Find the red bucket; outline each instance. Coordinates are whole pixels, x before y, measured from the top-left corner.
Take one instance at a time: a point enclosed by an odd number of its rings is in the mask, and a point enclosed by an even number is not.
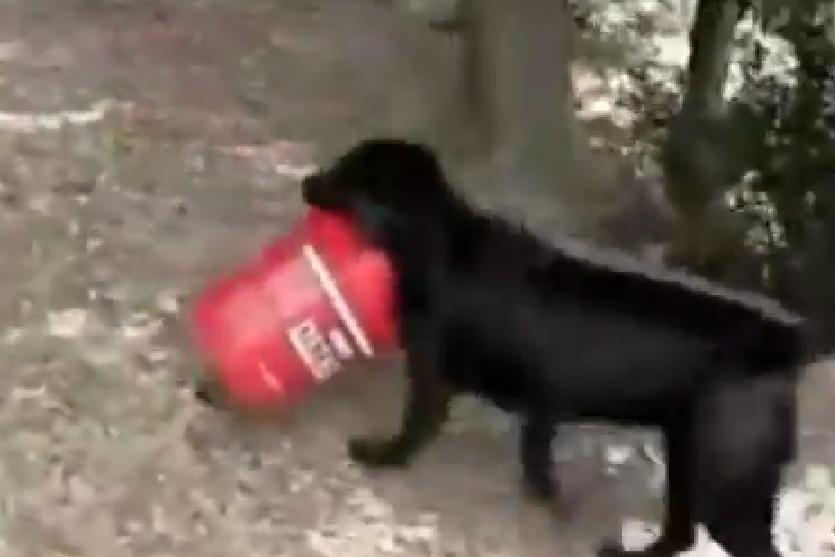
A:
[[[310,390],[339,372],[351,361],[392,352],[398,345],[394,308],[392,269],[384,254],[366,244],[349,221],[341,216],[312,209],[292,232],[269,245],[256,260],[206,289],[197,299],[193,309],[192,321],[197,341],[233,401],[248,406],[269,406],[297,401]]]

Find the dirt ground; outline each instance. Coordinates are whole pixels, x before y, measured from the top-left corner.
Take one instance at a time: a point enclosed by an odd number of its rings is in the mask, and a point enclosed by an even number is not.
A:
[[[265,240],[287,229],[302,212],[297,178],[315,163],[354,139],[376,131],[413,132],[412,124],[438,117],[431,109],[451,86],[455,44],[393,11],[388,3],[369,0],[0,0],[0,343],[0,557],[334,556],[589,556],[601,536],[644,529],[640,521],[657,519],[663,469],[651,436],[578,427],[565,431],[554,448],[572,514],[560,520],[520,496],[514,424],[505,416],[468,400],[459,405],[446,434],[406,473],[369,474],[347,461],[343,442],[349,434],[381,429],[399,410],[401,376],[392,362],[341,377],[293,415],[260,423],[200,407],[191,398],[187,379],[197,366],[180,319],[189,296],[209,278],[249,257]],[[835,554],[835,500],[828,471],[835,462],[833,366],[821,365],[812,370],[803,395],[802,459],[781,509],[780,544],[810,556]]]

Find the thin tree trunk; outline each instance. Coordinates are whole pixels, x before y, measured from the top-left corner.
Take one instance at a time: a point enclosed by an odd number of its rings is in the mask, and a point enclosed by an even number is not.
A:
[[[726,79],[735,26],[743,12],[743,6],[735,0],[701,0],[698,4],[696,18],[690,34],[691,54],[688,65],[688,82],[683,111],[705,111],[712,115],[719,115],[724,108],[723,91]]]
[[[676,266],[683,266],[714,279],[740,287],[761,288],[760,263],[745,246],[747,224],[741,216],[730,211],[723,200],[725,192],[745,171],[746,136],[735,129],[735,115],[728,110],[723,93],[726,80],[735,26],[744,11],[743,5],[735,0],[700,0],[695,20],[690,34],[691,52],[688,66],[687,87],[681,111],[669,122],[663,160],[668,197],[674,205],[679,217],[667,256],[667,263]]]

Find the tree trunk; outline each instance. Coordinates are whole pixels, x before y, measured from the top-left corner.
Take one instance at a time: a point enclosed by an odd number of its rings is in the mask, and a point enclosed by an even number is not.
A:
[[[738,214],[731,212],[724,202],[724,195],[728,187],[738,180],[747,167],[748,142],[762,140],[741,132],[744,107],[740,105],[729,111],[723,95],[735,26],[744,10],[736,0],[700,0],[696,17],[691,33],[691,53],[688,67],[687,86],[681,111],[669,121],[663,159],[667,194],[679,216],[666,261],[673,266],[683,266],[714,279],[740,287],[761,288],[758,262],[745,245],[746,224]]]
[[[743,11],[742,5],[735,0],[701,0],[698,4],[696,18],[690,34],[691,54],[688,65],[688,84],[685,96],[683,110],[690,112],[694,111],[705,112],[715,116],[721,115],[724,107],[723,94],[735,26]]]
[[[737,161],[730,155],[737,147],[730,144],[734,134],[729,134],[729,120],[723,95],[735,24],[742,12],[736,0],[701,0],[690,35],[691,51],[688,67],[687,86],[681,110],[671,120],[668,126],[663,161],[669,197],[682,215],[696,217],[709,207],[735,177],[731,175]]]
[[[507,0],[467,0],[465,8],[471,16],[472,36],[465,46],[468,50],[470,91],[468,97],[472,102],[483,127],[488,149],[501,160],[525,169],[532,186],[546,190],[554,190],[568,170],[575,174],[576,153],[580,143],[571,113],[572,99],[569,71],[571,41],[564,6],[560,0],[527,0],[521,3]]]
[[[490,161],[490,179],[478,181],[481,189],[486,181],[495,183],[490,196],[504,198],[500,202],[507,210],[524,212],[525,220],[604,241],[613,240],[605,232],[607,219],[617,219],[618,239],[639,238],[655,235],[663,220],[658,209],[645,210],[652,202],[634,177],[634,169],[607,155],[594,153],[574,110],[575,99],[570,73],[574,42],[574,24],[563,0],[461,0],[463,27],[463,56],[459,111],[473,122],[475,144],[483,157]],[[623,218],[621,208],[642,211],[639,219]],[[624,221],[633,220],[631,234],[624,234]]]

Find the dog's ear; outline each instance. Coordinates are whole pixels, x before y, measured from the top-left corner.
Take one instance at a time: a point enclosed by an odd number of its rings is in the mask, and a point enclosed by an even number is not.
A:
[[[375,139],[363,141],[343,155],[330,170],[324,174],[322,188],[314,188],[311,184],[310,190],[322,189],[319,198],[340,199],[340,203],[334,203],[335,208],[341,206],[352,213],[366,234],[373,242],[389,247],[408,230],[415,217],[441,214],[453,195],[444,178],[439,162],[431,150],[424,146],[397,139]]]
[[[361,145],[360,150],[365,152],[366,174],[368,181],[366,187],[374,200],[401,210],[417,209],[423,206],[436,206],[448,197],[450,192],[437,157],[429,148],[422,145],[401,140],[372,140]]]

